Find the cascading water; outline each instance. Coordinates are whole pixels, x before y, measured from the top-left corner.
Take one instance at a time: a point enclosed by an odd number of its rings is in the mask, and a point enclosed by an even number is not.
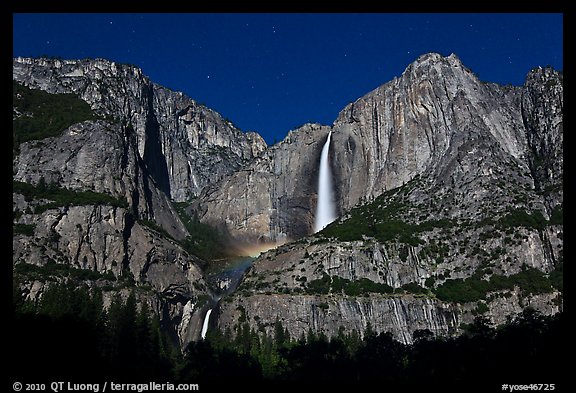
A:
[[[203,324],[202,330],[201,333],[201,337],[203,340],[205,339],[208,328],[209,320],[212,309],[209,309],[206,314]]]
[[[318,199],[316,212],[314,233],[321,230],[336,219],[333,193],[332,180],[329,159],[329,151],[331,139],[331,132],[330,132],[321,152],[318,187]]]

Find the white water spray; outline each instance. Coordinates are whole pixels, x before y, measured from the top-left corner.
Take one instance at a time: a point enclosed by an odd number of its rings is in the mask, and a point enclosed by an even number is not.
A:
[[[213,309],[209,309],[206,314],[203,324],[202,330],[201,333],[201,337],[203,340],[205,339],[208,328],[209,320],[212,310]]]
[[[333,194],[332,179],[329,160],[329,151],[331,139],[331,132],[330,132],[321,152],[318,187],[318,199],[316,212],[314,233],[322,230],[327,225],[334,221],[336,218]]]

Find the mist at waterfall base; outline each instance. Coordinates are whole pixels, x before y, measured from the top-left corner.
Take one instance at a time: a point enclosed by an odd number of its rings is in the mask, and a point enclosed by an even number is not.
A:
[[[284,243],[285,241],[273,243],[266,243],[238,246],[236,251],[241,255],[250,255],[250,257],[240,257],[221,260],[222,266],[217,261],[213,261],[208,272],[208,281],[212,282],[216,287],[223,291],[214,299],[216,305],[224,294],[228,294],[234,291],[238,285],[246,270],[259,255]],[[315,219],[314,232],[318,232],[336,219],[333,189],[329,158],[329,152],[332,132],[330,132],[322,149],[319,166],[318,193],[318,200]],[[201,337],[204,341],[208,330],[210,318],[213,308],[209,308],[205,315],[201,332]],[[225,288],[220,287],[222,282],[226,283]]]
[[[233,245],[233,255],[239,256],[249,256],[255,258],[259,256],[263,253],[270,250],[278,247],[292,240],[285,237],[285,239],[273,242],[250,243],[238,244]]]
[[[314,232],[316,233],[335,220],[336,218],[333,193],[332,180],[329,159],[329,151],[331,139],[331,132],[330,132],[324,145],[321,154],[319,171],[318,190],[318,199],[315,220]]]
[[[206,270],[206,279],[212,289],[212,295],[208,302],[208,307],[210,307],[205,314],[201,332],[201,337],[203,341],[210,327],[210,320],[212,311],[217,307],[222,297],[227,296],[235,292],[241,281],[246,271],[253,263],[256,257],[243,256],[211,261]]]

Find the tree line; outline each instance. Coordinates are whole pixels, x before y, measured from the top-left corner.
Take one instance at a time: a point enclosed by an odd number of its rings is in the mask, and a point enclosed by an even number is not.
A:
[[[13,377],[35,375],[73,379],[92,378],[134,381],[163,380],[177,382],[203,382],[209,386],[246,381],[265,383],[313,381],[331,386],[335,384],[383,382],[392,385],[404,386],[423,383],[450,386],[474,381],[499,388],[500,384],[512,381],[519,383],[560,383],[563,367],[562,353],[565,343],[563,315],[545,316],[531,309],[498,328],[493,327],[486,318],[480,316],[467,326],[461,336],[448,338],[435,337],[429,330],[415,330],[412,344],[408,345],[395,341],[391,333],[375,333],[369,325],[363,333],[340,330],[338,336],[330,338],[310,330],[298,339],[291,339],[288,331],[279,320],[275,321],[271,337],[251,328],[245,320],[240,322],[235,331],[210,329],[205,340],[191,343],[182,353],[175,341],[144,302],[139,308],[134,291],[124,299],[116,295],[107,309],[103,307],[102,293],[98,290],[62,283],[52,285],[37,304],[24,301],[18,285],[14,285],[12,373]]]

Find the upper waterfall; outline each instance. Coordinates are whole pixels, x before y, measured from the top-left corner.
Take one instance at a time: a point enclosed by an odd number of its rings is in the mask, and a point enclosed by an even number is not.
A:
[[[329,151],[331,139],[331,130],[322,150],[320,161],[318,187],[318,196],[316,212],[314,232],[317,232],[321,230],[327,225],[336,219],[332,182],[332,178],[329,159]]]

